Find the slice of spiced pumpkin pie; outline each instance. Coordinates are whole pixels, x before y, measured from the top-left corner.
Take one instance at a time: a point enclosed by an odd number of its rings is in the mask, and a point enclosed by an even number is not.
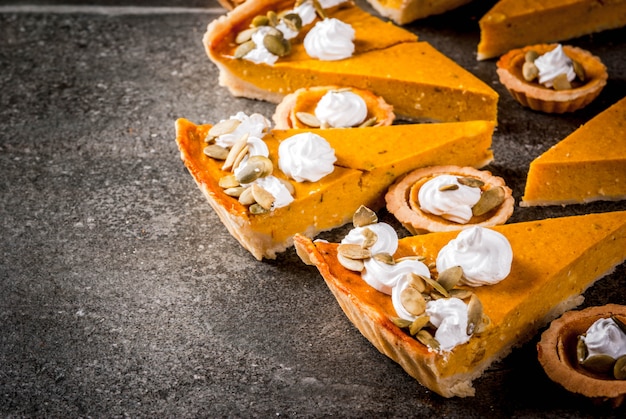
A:
[[[296,251],[305,263],[315,265],[348,318],[376,348],[399,364],[423,385],[445,397],[464,397],[476,394],[472,384],[489,366],[529,339],[545,324],[583,301],[582,292],[626,259],[626,211],[539,220],[491,227],[474,227],[458,232],[439,232],[398,239],[392,227],[371,217],[355,214],[353,230],[339,243],[313,241],[301,235],[295,237]]]
[[[382,20],[364,11],[350,1],[336,0],[248,0],[242,4],[209,24],[203,40],[208,57],[219,69],[219,84],[227,87],[233,95],[279,103],[283,97],[301,88],[333,85],[368,90],[387,101],[398,116],[406,119],[443,121],[496,120],[498,95],[491,87],[425,42],[418,42],[416,34]]]
[[[419,167],[451,163],[464,166],[483,167],[493,159],[491,144],[494,125],[493,121],[479,121],[381,126],[358,129],[346,128],[271,130],[269,121],[260,115],[239,113],[214,125],[198,125],[181,118],[176,123],[176,140],[184,163],[213,208],[233,236],[258,259],[274,258],[293,244],[293,235],[298,233],[311,237],[349,222],[355,210],[362,205],[380,209],[384,204],[384,193],[397,177]]]

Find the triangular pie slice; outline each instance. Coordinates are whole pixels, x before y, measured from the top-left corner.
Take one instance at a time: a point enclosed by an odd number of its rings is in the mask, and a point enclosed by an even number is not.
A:
[[[291,52],[272,65],[255,63],[246,59],[235,58],[237,34],[249,27],[253,18],[269,11],[280,11],[293,8],[295,0],[248,0],[227,14],[210,23],[203,40],[208,57],[219,67],[219,84],[227,87],[233,95],[279,103],[284,96],[302,87],[337,85],[370,90],[393,106],[395,113],[400,117],[417,120],[454,121],[481,120],[496,120],[498,95],[491,87],[425,42],[417,42],[417,37],[410,32],[375,17],[348,1],[326,11],[328,16],[352,25],[355,31],[355,51],[352,57],[335,61],[324,61],[308,57],[302,42],[303,35],[310,27],[304,27],[299,37],[292,41]]]
[[[577,204],[601,200],[619,200],[626,199],[626,97],[593,118],[533,161],[530,165],[524,194],[520,206],[556,205]]]
[[[473,380],[480,376],[489,365],[505,356],[515,347],[530,339],[540,328],[567,310],[579,305],[583,300],[582,293],[597,280],[611,271],[626,259],[626,211],[540,220],[490,227],[506,236],[513,250],[513,261],[510,274],[496,285],[478,287],[473,290],[482,303],[484,312],[492,322],[482,333],[472,336],[467,343],[456,346],[449,352],[440,353],[430,350],[391,321],[396,314],[389,296],[370,287],[361,277],[361,273],[344,268],[337,259],[338,244],[311,240],[303,236],[295,236],[295,247],[303,261],[315,265],[347,316],[360,331],[378,350],[398,363],[423,385],[445,397],[474,395]],[[457,231],[427,234],[400,239],[396,258],[419,254],[427,265],[435,262],[439,250],[458,234]]]
[[[482,60],[498,56],[512,49],[530,45],[562,41],[597,32],[621,27],[626,25],[626,2],[619,0],[561,0],[539,1],[500,0],[479,21],[481,36],[478,46],[477,59]]]
[[[276,162],[279,142],[305,130],[273,130],[263,138],[268,147],[274,167],[273,175],[290,182],[295,190],[295,201],[285,207],[275,209],[265,214],[252,214],[232,196],[226,195],[218,180],[230,173],[222,170],[222,163],[205,155],[203,151],[206,145],[204,141],[211,125],[196,125],[185,119],[176,121],[176,139],[184,163],[213,208],[233,236],[258,259],[272,258],[293,244],[293,234],[300,233],[312,237],[319,233],[342,225],[350,221],[355,210],[361,205],[380,208],[384,205],[384,193],[397,177],[416,168],[430,165],[453,164],[481,168],[493,160],[491,145],[494,123],[490,121],[478,121],[432,124],[416,124],[347,129],[337,128],[309,130],[324,138],[334,150],[337,159],[333,173],[316,182],[294,182],[281,172]]]

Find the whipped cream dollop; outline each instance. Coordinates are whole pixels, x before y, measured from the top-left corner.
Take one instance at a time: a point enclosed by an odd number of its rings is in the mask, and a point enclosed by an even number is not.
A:
[[[341,60],[352,56],[355,48],[354,42],[355,32],[352,26],[335,18],[326,18],[316,23],[304,38],[304,46],[307,53],[310,57],[326,61],[330,61]]]
[[[396,231],[389,224],[383,223],[374,223],[363,227],[355,227],[345,236],[341,242],[343,244],[357,244],[362,245],[366,238],[364,232],[367,228],[376,234],[377,240],[370,249],[372,254],[383,253],[387,253],[392,255],[397,251],[398,245],[398,237]]]
[[[441,351],[450,351],[456,346],[465,343],[471,338],[467,333],[468,315],[468,307],[463,301],[457,298],[443,298],[445,299],[432,300],[427,303],[426,308],[426,314],[430,317],[430,321],[437,329],[434,336],[440,345]]]
[[[568,81],[572,81],[576,76],[572,61],[564,52],[561,44],[558,44],[556,48],[538,57],[534,62],[535,65],[539,71],[539,83],[544,85],[547,87],[552,87],[554,78],[561,74],[566,74]]]
[[[581,337],[586,345],[588,352],[588,356],[601,355],[608,355],[616,359],[626,354],[626,334],[622,331],[614,320],[610,318],[604,318],[596,321],[590,326],[585,335]]]
[[[334,128],[343,128],[352,127],[361,124],[367,116],[368,111],[367,106],[363,98],[354,92],[348,91],[338,91],[330,90],[320,100],[317,105],[314,112],[316,117],[321,123],[325,123]]]
[[[463,270],[463,277],[461,282],[469,286],[493,285],[507,277],[510,272],[513,256],[512,248],[506,237],[500,233],[490,229],[476,226],[461,231],[458,236],[442,248],[437,256],[436,265],[438,271],[442,272],[446,269],[457,266],[461,266]]]
[[[435,177],[424,183],[419,190],[418,197],[420,207],[424,212],[440,216],[450,221],[465,225],[472,218],[472,208],[479,200],[481,196],[481,188],[464,185],[459,182],[457,177],[453,175],[443,174]],[[457,189],[442,190],[442,186],[457,185]]]
[[[278,164],[280,169],[288,176],[299,182],[309,181],[314,182],[333,172],[336,159],[334,150],[324,138],[317,134],[309,132],[293,135],[280,143],[278,151],[279,159]]]
[[[240,124],[232,131],[226,134],[221,135],[215,139],[215,143],[220,146],[226,148],[230,148],[243,136],[247,134],[248,136],[248,144],[256,144],[256,147],[263,147],[267,150],[265,143],[261,139],[271,126],[271,122],[261,114],[255,113],[249,116],[243,112],[239,112],[228,119],[236,119],[240,121]],[[262,154],[262,152],[257,150],[258,154]],[[266,156],[269,154],[263,154]]]

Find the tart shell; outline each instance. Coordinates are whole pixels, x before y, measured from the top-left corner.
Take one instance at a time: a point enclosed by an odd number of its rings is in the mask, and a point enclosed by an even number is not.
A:
[[[500,58],[497,63],[497,73],[501,82],[518,102],[524,106],[534,110],[549,113],[562,113],[573,112],[586,106],[598,96],[606,84],[608,76],[606,68],[599,58],[584,50],[576,47],[563,45],[563,50],[567,56],[581,64],[588,80],[579,86],[575,86],[571,89],[557,91],[553,89],[544,87],[535,82],[529,82],[523,79],[522,68],[525,61],[525,55],[527,51],[534,50],[540,55],[545,54],[555,48],[558,44],[540,44],[512,50]]]
[[[385,197],[387,208],[403,226],[413,234],[422,234],[432,232],[451,231],[460,230],[474,226],[488,227],[506,223],[512,214],[514,207],[514,200],[511,189],[506,186],[503,179],[492,175],[491,172],[470,167],[451,166],[432,166],[415,170],[407,174],[392,185],[389,189]],[[416,193],[415,188],[436,176],[450,174],[462,177],[476,178],[484,182],[487,188],[502,187],[505,193],[504,200],[497,210],[493,210],[480,217],[473,217],[467,224],[461,224],[449,221],[437,215],[427,213],[421,210],[419,206],[410,204],[411,195]]]
[[[578,336],[585,333],[596,320],[614,315],[626,321],[626,306],[610,304],[604,306],[592,307],[582,310],[568,312],[558,319],[553,321],[548,329],[544,331],[537,346],[539,361],[549,378],[571,392],[579,394],[589,398],[596,403],[610,403],[614,408],[621,405],[626,395],[626,380],[619,380],[603,377],[588,371],[579,366],[576,359],[576,347]]]

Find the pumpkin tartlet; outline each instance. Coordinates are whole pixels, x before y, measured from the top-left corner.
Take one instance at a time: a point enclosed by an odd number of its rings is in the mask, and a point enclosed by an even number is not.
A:
[[[396,313],[390,296],[376,290],[366,283],[359,272],[346,269],[338,260],[339,244],[312,240],[300,235],[295,236],[296,249],[303,262],[316,266],[347,317],[378,350],[400,364],[405,371],[429,389],[445,397],[467,397],[476,394],[471,382],[477,378],[494,362],[504,357],[515,347],[529,340],[539,329],[564,312],[577,306],[583,301],[582,293],[597,280],[613,270],[626,259],[626,211],[548,219],[489,227],[505,236],[510,244],[513,252],[513,259],[509,275],[495,285],[477,287],[472,289],[482,304],[483,312],[490,320],[490,324],[481,332],[448,352],[441,353],[430,349],[393,322]],[[439,251],[460,232],[441,232],[403,238],[398,241],[398,249],[394,255],[396,259],[412,256],[421,257],[427,266],[435,263]]]
[[[288,52],[272,64],[256,63],[244,57],[239,59],[237,37],[240,33],[249,29],[256,17],[293,9],[296,0],[247,0],[242,4],[209,24],[203,40],[208,57],[219,68],[219,84],[228,88],[233,95],[279,103],[285,95],[304,87],[337,85],[369,90],[392,105],[397,116],[409,120],[450,122],[474,120],[487,120],[496,121],[498,94],[488,85],[425,42],[418,42],[417,35],[367,13],[348,0],[325,11],[326,20],[334,19],[351,26],[354,31],[354,52],[350,57],[328,61],[310,57],[305,48],[303,39],[320,20],[317,16],[312,23],[302,26],[298,36],[290,40]]]
[[[362,122],[354,127],[361,127],[391,125],[395,119],[393,107],[380,97],[367,90],[335,86],[316,86],[318,87],[302,88],[285,96],[277,106],[272,118],[275,129],[284,129],[297,128],[302,129],[324,127],[315,116],[316,106],[327,93],[347,91],[359,96],[367,107],[367,114]]]
[[[272,130],[262,138],[269,150],[269,157],[273,164],[273,175],[291,184],[295,200],[289,205],[258,214],[253,213],[235,197],[227,194],[219,180],[233,173],[222,169],[223,162],[207,156],[204,151],[207,145],[204,141],[212,125],[198,125],[180,118],[176,123],[176,140],[185,165],[210,204],[233,236],[258,259],[272,259],[292,245],[294,234],[299,233],[312,237],[321,232],[346,224],[360,205],[378,209],[384,205],[384,193],[397,177],[419,167],[444,164],[450,161],[463,166],[483,167],[492,161],[491,141],[495,123],[488,121],[474,121],[453,123],[396,125],[355,129],[336,128],[304,130]],[[315,182],[297,182],[285,175],[278,166],[278,148],[282,142],[296,134],[310,132],[324,138],[334,150],[336,160],[333,172]]]
[[[510,50],[528,45],[563,41],[592,33],[621,27],[626,25],[626,2],[619,0],[560,0],[540,1],[518,0],[500,0],[480,19],[479,23],[481,34],[477,52],[478,61],[498,56]]]
[[[625,97],[596,116],[530,163],[526,185],[520,206],[537,206],[579,204],[600,200],[613,201],[626,199],[626,99]]]
[[[437,166],[421,168],[411,172],[396,181],[389,189],[385,197],[387,208],[403,226],[413,234],[421,234],[430,232],[449,231],[459,230],[477,225],[483,227],[505,224],[512,214],[514,207],[514,200],[511,189],[507,186],[501,177],[494,176],[488,171],[483,171],[470,167],[446,166]],[[464,223],[455,222],[424,210],[418,197],[420,189],[425,183],[441,175],[456,177],[459,184],[466,186],[472,186],[479,189],[481,198],[472,208],[473,213],[470,219]],[[441,194],[454,193],[453,188],[440,188]],[[456,189],[463,188],[455,182],[452,186]]]
[[[589,398],[595,403],[608,403],[615,407],[620,407],[626,395],[626,381],[616,379],[608,375],[595,373],[582,366],[578,360],[577,349],[579,342],[579,336],[583,335],[596,320],[609,318],[613,316],[626,323],[626,307],[621,305],[609,304],[604,306],[587,308],[583,310],[566,312],[561,318],[553,321],[548,329],[544,331],[537,346],[539,361],[549,378],[569,391]]]
[[[509,51],[497,61],[497,73],[501,82],[519,103],[534,110],[549,113],[558,113],[573,112],[586,106],[597,97],[606,84],[608,76],[606,68],[599,58],[586,51],[576,47],[566,45],[562,47],[565,54],[573,61],[581,65],[584,76],[582,81],[577,77],[568,88],[561,90],[541,85],[536,80],[528,81],[524,74],[524,66],[526,62],[527,53],[531,51],[539,55],[549,52],[558,46],[557,44],[539,44]]]

